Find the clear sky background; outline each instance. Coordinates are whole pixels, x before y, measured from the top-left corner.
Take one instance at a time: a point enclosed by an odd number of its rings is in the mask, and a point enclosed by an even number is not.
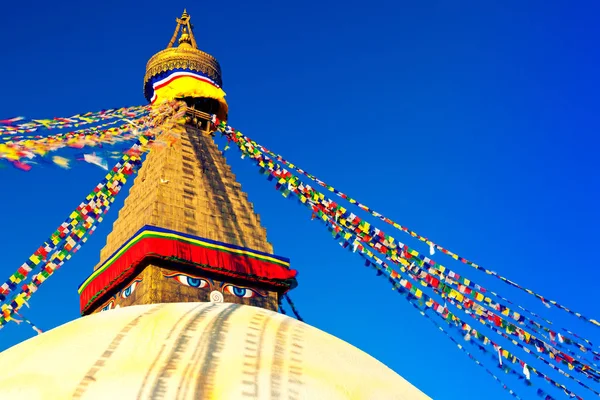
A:
[[[3,78],[0,100],[0,118],[22,115],[38,118],[64,116],[107,108],[143,104],[142,83],[147,59],[166,46],[184,6],[192,16],[199,47],[219,58],[230,108],[230,125],[362,202],[456,252],[591,317],[599,318],[597,250],[600,233],[598,148],[600,73],[598,46],[600,9],[597,2],[519,1],[427,1],[193,2],[148,0],[143,2],[6,1],[0,14],[0,74]],[[435,399],[504,399],[508,394],[369,269],[364,268],[359,256],[343,251],[305,208],[280,196],[251,163],[232,152],[227,156],[262,220],[278,254],[290,257],[299,274],[299,287],[291,294],[306,322],[343,339],[377,358]],[[104,171],[87,163],[70,170],[41,165],[26,173],[9,167],[0,170],[0,280],[7,278],[67,216],[104,175]],[[77,288],[99,260],[99,252],[123,201],[122,196],[90,242],[36,293],[24,314],[45,331],[79,316]],[[437,253],[435,259],[593,339],[600,331],[553,310],[552,314],[534,299]],[[11,324],[0,332],[0,350],[35,335],[29,327]],[[428,248],[388,226],[382,228],[426,254]],[[524,398],[535,398],[535,392],[508,376],[507,381]],[[571,382],[578,394],[590,395]],[[547,392],[551,386],[534,379]]]

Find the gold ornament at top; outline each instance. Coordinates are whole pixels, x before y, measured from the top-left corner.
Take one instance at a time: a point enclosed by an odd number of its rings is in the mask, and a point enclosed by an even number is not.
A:
[[[190,23],[191,16],[184,10],[182,17],[176,19],[177,25],[171,40],[166,49],[155,54],[148,62],[146,68],[146,73],[144,79],[144,88],[149,80],[154,76],[162,72],[182,68],[200,72],[208,76],[216,83],[222,87],[221,71],[219,63],[213,56],[198,49],[196,41],[193,32],[193,27]],[[173,47],[177,37],[181,33],[177,47]]]

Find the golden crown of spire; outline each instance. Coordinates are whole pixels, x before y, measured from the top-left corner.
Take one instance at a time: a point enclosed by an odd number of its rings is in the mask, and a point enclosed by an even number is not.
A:
[[[213,56],[198,49],[193,30],[193,26],[190,22],[191,18],[185,9],[182,16],[176,19],[177,24],[173,35],[166,49],[155,54],[148,62],[146,68],[146,73],[144,79],[144,88],[150,79],[160,73],[181,68],[200,72],[208,76],[216,83],[222,87],[221,72],[219,63]],[[178,47],[173,47],[179,35]]]

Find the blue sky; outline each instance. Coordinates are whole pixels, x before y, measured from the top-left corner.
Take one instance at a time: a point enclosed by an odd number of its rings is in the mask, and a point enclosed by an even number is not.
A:
[[[53,117],[143,103],[142,83],[146,60],[169,43],[176,17],[187,7],[201,48],[219,58],[230,108],[230,124],[260,143],[368,205],[442,245],[586,315],[599,318],[597,256],[600,181],[598,172],[600,63],[597,48],[599,7],[595,2],[412,1],[380,2],[328,1],[287,3],[228,1],[212,3],[149,0],[142,2],[8,2],[0,15],[0,74],[4,77],[0,102],[0,116]],[[299,273],[299,286],[291,295],[306,321],[367,351],[435,399],[508,398],[507,393],[369,269],[353,254],[342,251],[303,207],[283,199],[249,162],[230,152],[232,167],[261,217],[278,254],[289,257]],[[62,221],[104,175],[98,167],[77,164],[77,168],[37,167],[27,173],[10,168],[1,169],[0,220],[1,280],[10,275]],[[34,296],[25,315],[45,331],[78,317],[77,285],[92,271],[123,197],[89,243]],[[503,294],[594,340],[600,331],[544,306],[499,282],[438,255],[436,259]],[[0,331],[0,350],[34,335],[28,327],[11,325]],[[507,382],[524,398],[535,397],[535,392],[508,377]],[[384,226],[390,234],[426,253],[427,248]],[[537,379],[543,390],[562,396]]]

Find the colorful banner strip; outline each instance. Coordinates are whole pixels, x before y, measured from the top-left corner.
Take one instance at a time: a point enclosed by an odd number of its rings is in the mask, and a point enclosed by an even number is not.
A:
[[[103,207],[108,207],[106,199],[115,193],[115,188],[112,188],[107,184],[116,182],[123,181],[125,175],[130,175],[132,170],[128,163],[131,157],[137,156],[139,144],[137,142],[128,153],[122,156],[121,160],[105,177],[86,198],[52,234],[26,261],[4,284],[0,285],[0,301],[5,301],[6,295],[12,291],[33,269],[47,259],[48,255],[55,250],[59,244],[66,240],[67,236],[76,231],[76,237],[81,239],[83,232],[77,230],[82,224],[92,224],[104,211]],[[151,123],[151,119],[146,119],[143,124],[148,125]],[[167,112],[164,108],[155,112]],[[71,240],[77,240],[75,237]]]
[[[141,163],[141,155],[146,150],[149,143],[162,128],[170,127],[171,119],[165,122],[165,118],[177,119],[182,117],[185,109],[177,110],[178,104],[171,102],[154,108],[152,120],[156,127],[147,131],[139,137],[137,142],[105,178],[86,198],[87,205],[80,205],[49,239],[30,258],[2,287],[3,300],[36,266],[49,259],[42,267],[42,271],[32,277],[31,283],[23,285],[21,291],[12,297],[11,301],[3,301],[1,307],[0,328],[12,319],[12,315],[20,309],[49,277],[84,244],[88,236],[92,234],[96,227],[102,220],[101,215],[106,212],[123,185],[126,181],[126,176],[134,174]],[[95,218],[89,217],[92,212]],[[97,201],[101,203],[100,208]]]
[[[97,218],[92,221],[87,220],[82,228],[72,232],[65,239],[66,243],[62,242],[60,246],[51,254],[48,260],[44,262],[40,273],[36,274],[32,277],[31,282],[22,286],[22,290],[12,297],[10,301],[4,302],[1,306],[2,316],[0,316],[0,327],[12,319],[12,314],[20,309],[39,288],[44,281],[46,280],[59,268],[85,243],[86,235],[91,235],[95,229],[95,225],[102,221],[102,216],[109,208],[109,204],[113,202],[111,200],[120,190],[122,181],[110,179],[106,186],[110,188],[110,194],[104,198],[105,204],[103,213],[96,213]],[[122,163],[123,167],[133,171],[136,166],[140,162],[139,158],[133,157]],[[12,276],[20,274],[21,269]],[[16,285],[10,288],[11,289],[16,288]],[[42,265],[41,260],[38,265]]]
[[[47,135],[42,135],[38,133],[19,135],[0,135],[0,144],[9,143],[22,142],[30,140],[37,141],[44,139],[53,140],[61,140],[65,137],[73,136],[91,133],[101,130],[107,129],[121,122],[121,120],[113,120],[105,123],[69,132]],[[146,112],[131,120],[136,120],[148,114]],[[121,128],[126,126],[126,124],[121,127]]]
[[[103,120],[120,119],[129,119],[136,118],[150,110],[153,106],[147,105],[143,106],[126,107],[115,109],[104,110],[97,112],[90,112],[83,114],[79,114],[66,118],[27,120],[23,117],[17,117],[9,119],[0,120],[0,135],[7,134],[21,134],[34,132],[40,129],[60,129],[76,127],[84,125],[96,123]]]
[[[409,265],[416,269],[415,273],[423,283],[434,287],[447,296],[460,299],[466,306],[477,310],[479,315],[483,314],[488,315],[490,321],[494,321],[497,325],[510,330],[517,336],[528,343],[535,344],[536,348],[542,347],[547,353],[568,360],[570,357],[526,331],[507,321],[502,316],[511,316],[518,324],[523,324],[526,318],[499,303],[494,304],[485,294],[486,290],[481,287],[479,291],[471,290],[468,286],[471,282],[449,270],[449,276],[444,275],[443,267],[438,270],[429,267],[429,272],[417,266],[431,267],[429,266],[436,263],[426,257],[418,257],[417,253],[401,243],[390,249],[395,239],[372,227],[366,227],[358,218],[350,217],[333,202],[308,186],[298,182],[286,171],[269,167],[275,177],[289,185],[298,185],[297,189],[313,207],[313,211],[319,216],[323,213],[333,218],[350,233],[357,233],[359,242],[355,242],[354,246],[362,247],[363,242],[374,250],[381,253],[389,260],[397,264],[401,261],[405,267]],[[557,334],[531,320],[535,325],[547,330],[556,338]],[[490,309],[490,311],[475,306],[475,302],[479,302]],[[600,377],[600,373],[587,365],[583,366]],[[497,311],[501,314],[495,314],[491,310]],[[562,336],[558,333],[559,341]],[[461,284],[453,279],[460,280]],[[531,328],[537,333],[536,328]]]
[[[29,320],[21,315],[20,313],[16,312],[14,314],[21,318],[22,321],[21,321],[14,319],[13,320],[18,324],[20,324],[20,322],[24,322],[28,324],[38,335],[43,333],[44,332],[40,329],[34,324]]]
[[[586,376],[597,379],[597,374],[591,375],[594,370],[587,365],[577,365],[574,367],[573,364],[581,364],[563,353],[559,352],[552,347],[544,343],[530,334],[511,324],[507,324],[502,318],[495,314],[487,312],[494,316],[489,318],[499,325],[499,321],[504,321],[502,326],[516,335],[515,331],[518,329],[519,333],[518,337],[524,340],[528,337],[526,343],[530,344],[540,351],[540,349],[546,350],[546,354],[550,354],[552,360],[561,361],[566,365],[568,364],[570,368],[576,368],[580,372],[585,373]],[[296,185],[289,182],[292,180],[282,178],[281,171],[269,166],[269,170],[274,177],[278,179],[278,184],[287,185],[295,194],[306,195],[306,192],[299,191]],[[306,197],[312,206],[313,211],[318,212],[321,217],[321,210],[315,206],[315,202],[311,201],[311,198],[322,199],[327,202],[322,194],[316,192],[308,194]],[[466,306],[470,304],[471,308],[475,309],[474,303],[455,291],[454,295],[463,297],[463,305]],[[265,159],[262,155],[253,153],[252,157],[259,160],[259,164],[262,168]],[[479,321],[489,326],[498,333],[503,333],[495,328],[486,319]],[[413,275],[416,282],[430,287],[430,284],[420,279],[415,275]],[[407,259],[403,259],[405,266],[411,265]],[[539,357],[538,358],[554,368],[551,364]],[[438,293],[444,296],[444,292],[438,290]],[[363,250],[362,245],[358,245],[359,250]],[[345,229],[346,233],[355,231]],[[333,218],[338,216],[329,215],[328,217]],[[527,351],[527,349],[521,345],[520,347]],[[478,307],[477,311],[484,309]],[[574,379],[579,383],[581,384],[580,380]],[[406,271],[402,266],[401,270]],[[302,198],[303,203],[306,200]],[[288,178],[290,176],[285,174]],[[338,222],[342,220],[341,217]]]
[[[20,165],[30,165],[32,160],[39,156],[45,156],[49,153],[66,147],[79,148],[94,146],[114,145],[118,143],[128,141],[137,138],[142,132],[147,117],[139,117],[122,126],[103,129],[108,126],[113,125],[118,121],[112,122],[89,128],[71,132],[32,139],[25,139],[17,140],[13,137],[9,138],[14,139],[0,143],[0,159],[4,159],[12,163],[18,168],[23,169]]]
[[[406,300],[423,316],[427,319],[462,351],[477,365],[484,369],[492,378],[502,385],[502,389],[507,390],[509,394],[517,399],[522,399],[515,391],[510,388],[487,367],[481,362],[471,353],[465,349],[463,345],[456,340],[453,336],[431,317],[427,312],[411,299],[412,296],[406,296]],[[520,379],[526,378],[526,383],[531,384],[525,374],[529,374],[528,368],[526,364],[522,364],[524,373],[519,373],[508,365],[499,365],[499,368],[505,372],[516,376]],[[485,347],[474,342],[469,339],[464,340],[469,344],[475,347],[479,350],[491,356],[492,359],[497,360],[497,353],[488,351]],[[449,328],[454,325],[448,324]]]
[[[499,360],[505,359],[514,364],[525,365],[525,361],[505,349],[499,344],[493,341],[488,337],[477,331],[449,310],[447,306],[439,303],[406,280],[403,273],[399,273],[393,269],[382,260],[375,256],[375,254],[364,249],[355,251],[360,255],[371,265],[378,265],[380,271],[385,271],[387,276],[394,282],[394,287],[398,288],[402,288],[410,293],[418,299],[424,299],[427,305],[448,322],[456,323],[461,326],[463,330],[480,340],[485,345],[491,344],[497,349],[499,356]],[[339,234],[343,229],[327,216],[320,218],[336,234],[334,238],[341,239],[340,245],[347,248],[357,237],[352,235],[350,242]],[[547,375],[530,366],[530,371],[554,386],[561,389],[570,397],[581,398],[565,386],[557,382]],[[579,384],[595,393],[594,390],[579,380],[569,375],[564,371],[553,366],[545,360],[529,351],[526,352],[543,362],[567,377],[574,380]],[[505,338],[514,343],[515,342],[496,329],[495,333],[499,333]],[[418,282],[417,278],[411,280]]]
[[[412,293],[418,298],[425,298],[436,312],[441,313],[444,318],[451,316],[450,319],[462,324],[463,328],[469,331],[474,331],[470,326],[448,311],[446,306],[443,307],[421,291],[413,286],[405,280],[399,279],[402,275],[392,269],[385,263],[379,259],[370,251],[365,251],[369,256],[375,260],[376,264],[382,266],[389,271],[390,277],[396,281],[404,288]],[[277,169],[271,168],[267,175],[278,180],[276,187],[283,192],[285,198],[291,193],[298,195],[299,201],[314,211],[313,206],[306,197],[302,195],[290,180],[283,179],[279,176],[273,173]],[[235,136],[231,137],[237,143],[243,155],[254,159],[261,168],[261,172],[266,173],[265,160],[259,152],[252,152],[247,149],[244,142],[240,140],[236,141]],[[476,336],[484,341],[484,339],[498,347],[498,352],[501,358],[503,357],[512,362],[522,362],[519,358],[505,350],[480,333]],[[556,382],[551,378],[532,367],[532,371],[537,375],[543,378],[551,384],[562,389],[568,395],[574,397],[578,397],[563,385]],[[344,231],[343,227],[336,224],[334,219],[328,216],[323,214],[321,219],[334,228],[336,238],[341,237],[340,232]],[[596,393],[595,391],[575,378],[570,376],[563,371],[555,367],[546,360],[528,351],[528,353],[577,382],[584,387]],[[342,239],[345,245],[349,246],[352,240]],[[359,241],[359,237],[351,234],[355,242]],[[496,329],[495,332],[504,335],[501,331]],[[231,134],[234,129],[227,128]],[[515,344],[517,342],[505,336]],[[359,254],[363,255],[364,248]],[[420,281],[415,277],[411,277],[417,281]],[[298,182],[297,177],[293,182]],[[321,195],[319,197],[325,197]]]
[[[413,295],[417,298],[422,298],[426,299],[434,310],[446,321],[460,324],[467,331],[476,331],[466,324],[455,315],[450,312],[447,307],[443,306],[429,297],[420,290],[405,280],[401,279],[401,275],[391,268],[384,262],[368,251],[362,252],[356,252],[367,260],[370,266],[379,266],[379,271],[386,271],[386,275],[396,284],[396,287],[400,287]],[[318,219],[324,221],[327,226],[331,226],[332,230],[335,234],[334,238],[341,240],[340,245],[348,247],[352,241],[347,241],[337,233],[343,229],[325,215]],[[534,373],[552,385],[560,388],[571,397],[581,398],[571,391],[545,374],[531,367],[531,369]],[[500,350],[500,357],[514,364],[526,364],[522,360],[506,350]],[[500,346],[481,333],[477,332],[477,338],[485,344],[491,344],[500,348]],[[282,189],[283,194],[285,198],[291,193],[296,195],[295,190]],[[299,196],[299,201],[312,210],[310,203],[303,201]],[[375,261],[374,263],[369,261],[367,257],[372,257]],[[284,187],[278,183],[279,190]],[[248,152],[246,155],[252,156]]]
[[[260,165],[263,168],[274,169],[276,177],[283,186],[290,183],[300,185],[304,195],[309,199],[320,204],[315,212],[331,212],[335,214],[335,219],[344,223],[348,222],[354,225],[355,232],[359,233],[361,241],[369,243],[394,262],[402,258],[408,257],[430,269],[434,268],[437,278],[430,278],[436,281],[449,279],[461,293],[467,295],[489,307],[492,307],[504,315],[509,315],[520,323],[524,321],[548,332],[550,336],[574,345],[582,352],[591,351],[597,353],[591,347],[583,345],[575,340],[568,339],[531,319],[526,318],[500,303],[493,303],[486,293],[493,295],[511,304],[509,300],[492,291],[487,290],[476,283],[465,278],[417,252],[400,242],[396,243],[395,239],[367,223],[323,195],[316,192],[309,186],[300,184],[299,179],[284,169],[275,169],[275,163],[268,157],[263,155],[260,149],[264,148],[230,127],[225,127],[222,122],[217,127],[229,140],[244,148],[249,154],[262,157]],[[592,344],[587,339],[583,339],[589,344]],[[543,321],[552,324],[548,319]],[[518,307],[527,311],[524,307]],[[447,276],[443,275],[446,270]]]
[[[234,136],[257,147],[262,152],[269,155],[286,166],[295,170],[325,188],[329,191],[357,206],[375,217],[416,238],[430,246],[431,250],[436,249],[449,256],[489,275],[491,275],[501,280],[505,283],[517,288],[541,300],[545,305],[550,304],[577,317],[600,327],[600,322],[594,319],[589,318],[564,306],[553,300],[546,299],[545,297],[510,280],[500,275],[496,272],[482,267],[475,263],[433,242],[429,239],[403,226],[379,213],[362,203],[320,180],[313,175],[301,169],[294,164],[286,160],[279,155],[258,144],[234,129],[230,127],[226,126],[225,122],[219,121],[217,117],[213,115],[213,122],[214,126],[233,140]]]

